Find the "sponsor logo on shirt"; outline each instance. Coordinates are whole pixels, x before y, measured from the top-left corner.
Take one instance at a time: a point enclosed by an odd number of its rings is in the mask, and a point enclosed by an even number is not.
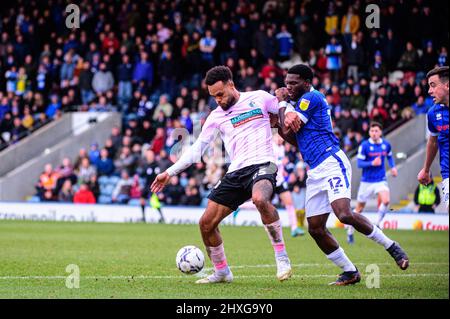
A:
[[[437,125],[436,128],[439,132],[441,131],[445,131],[449,129],[449,125],[448,124],[446,125]]]
[[[264,117],[263,116],[262,110],[259,108],[246,112],[241,114],[231,119],[231,122],[234,128],[238,127],[253,120],[260,118]]]
[[[370,152],[369,151],[368,156],[373,157],[387,156],[387,152],[385,151],[381,152]]]
[[[302,111],[306,111],[308,109],[310,102],[310,101],[306,99],[302,99],[300,103],[300,106],[299,106]]]
[[[436,116],[436,120],[441,120],[442,118],[442,114],[441,113],[437,113]]]

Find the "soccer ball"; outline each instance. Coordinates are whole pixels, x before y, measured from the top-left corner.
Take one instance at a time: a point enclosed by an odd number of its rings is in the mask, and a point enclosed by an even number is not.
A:
[[[182,272],[186,274],[194,274],[199,272],[203,269],[205,261],[204,255],[200,249],[193,245],[189,245],[184,247],[179,250],[176,256],[176,264],[178,269]]]

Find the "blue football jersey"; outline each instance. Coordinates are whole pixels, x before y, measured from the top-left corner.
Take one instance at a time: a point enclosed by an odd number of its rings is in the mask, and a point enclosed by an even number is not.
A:
[[[297,102],[295,109],[298,113],[302,121],[305,125],[296,133],[296,138],[299,149],[304,160],[311,168],[315,168],[327,158],[340,150],[339,142],[333,132],[331,121],[330,108],[323,94],[316,90],[312,89],[311,91],[304,94]]]
[[[376,143],[371,139],[363,141],[359,147],[358,152],[357,159],[359,168],[362,168],[362,174],[361,181],[364,182],[374,183],[386,180],[385,167],[385,159],[387,158],[391,168],[395,166],[394,160],[392,154],[392,149],[390,143],[382,138],[380,143]],[[381,166],[373,166],[372,162],[376,157],[381,157]]]
[[[431,135],[437,136],[438,146],[440,155],[440,159],[441,173],[443,179],[449,178],[449,107],[442,104],[438,105],[434,105],[428,112],[428,129]]]

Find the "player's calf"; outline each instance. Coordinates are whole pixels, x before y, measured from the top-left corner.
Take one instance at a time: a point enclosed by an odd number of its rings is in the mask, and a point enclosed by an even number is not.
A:
[[[277,267],[277,276],[278,280],[283,281],[290,278],[292,274],[292,270],[284,242],[281,224],[280,219],[275,222],[270,224],[264,225],[264,227],[268,235],[274,250]]]

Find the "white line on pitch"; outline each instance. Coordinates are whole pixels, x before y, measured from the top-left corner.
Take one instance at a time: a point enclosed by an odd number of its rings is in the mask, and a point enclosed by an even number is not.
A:
[[[165,279],[186,278],[189,277],[185,275],[175,276],[139,275],[133,276],[129,275],[107,276],[102,275],[96,276],[80,276],[81,278],[88,279]],[[17,279],[66,279],[68,276],[0,276],[0,280]],[[450,274],[434,273],[427,273],[423,274],[417,273],[419,274],[399,274],[381,275],[387,277],[407,277],[430,276],[447,276]],[[296,268],[307,267],[335,267],[335,265],[330,263],[323,264],[319,263],[303,263],[299,264],[292,264],[291,266]],[[246,265],[230,266],[231,269],[260,268],[275,268],[276,264],[260,264],[258,265]],[[448,262],[420,262],[418,263],[413,263],[413,265],[449,265]],[[234,278],[265,278],[274,277],[271,275],[254,275],[256,276],[248,275],[241,275]],[[307,278],[324,277],[334,277],[337,275],[308,275],[294,275],[294,277],[303,277]],[[202,272],[195,276],[200,277],[207,272],[212,270],[214,268],[204,268]],[[373,263],[379,266],[393,265],[393,263]],[[368,265],[365,263],[355,263],[355,265]]]
[[[303,263],[299,264],[291,264],[291,266],[296,268],[309,267],[337,267],[333,264],[331,263]],[[230,269],[234,269],[257,268],[274,268],[277,266],[274,264],[261,264],[257,265],[240,265],[236,266],[230,265]],[[435,262],[427,262],[419,263],[421,262],[416,263],[416,262],[411,265],[449,265],[449,263],[447,262],[441,262],[443,263],[438,262],[434,263]],[[395,263],[390,262],[392,263],[371,263],[379,266],[382,266],[395,265]],[[360,266],[369,265],[368,263],[355,263],[355,265]],[[205,268],[205,271],[209,271],[213,270],[213,268]]]
[[[121,275],[117,276],[80,276],[80,279],[122,280],[127,279],[127,280],[142,279],[186,279],[191,277],[187,275],[171,276],[154,276],[146,275],[128,276]],[[395,274],[381,275],[381,277],[447,277],[450,275],[447,273],[419,273],[417,274]],[[0,280],[29,279],[66,279],[66,276],[2,276]],[[312,278],[331,277],[335,277],[338,275],[330,275],[324,274],[310,275],[304,274],[306,275],[293,275],[294,278]],[[234,278],[276,278],[274,275],[237,275],[239,276],[234,276]]]

